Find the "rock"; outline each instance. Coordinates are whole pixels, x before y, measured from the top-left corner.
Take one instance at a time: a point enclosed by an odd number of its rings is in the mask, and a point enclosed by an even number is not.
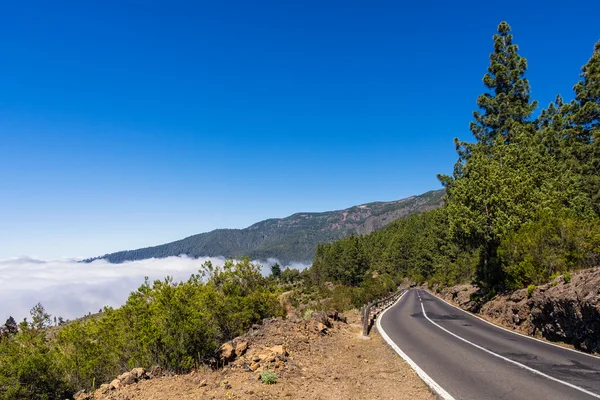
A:
[[[122,386],[125,386],[130,385],[136,382],[136,379],[134,375],[130,372],[126,372],[122,374],[117,378],[120,382]]]
[[[150,377],[153,378],[161,377],[163,375],[163,371],[161,367],[159,366],[153,366],[150,370]]]
[[[144,368],[135,368],[131,370],[131,374],[133,375],[136,380],[140,380],[144,378],[146,374]]]
[[[78,400],[93,400],[94,396],[94,395],[90,393],[86,393],[85,390],[80,390],[80,391],[76,393],[73,397],[73,399]]]
[[[255,371],[260,367],[260,364],[258,362],[254,362],[250,364],[249,369],[254,372]]]
[[[222,345],[219,350],[220,357],[221,361],[225,362],[229,362],[235,359],[236,355],[235,349],[231,343],[227,342]]]
[[[121,386],[120,380],[118,379],[114,379],[109,385],[109,389],[112,390],[118,390]]]
[[[277,345],[279,346],[274,346],[270,348],[271,353],[275,354],[276,355],[284,356],[285,357],[289,355],[289,354],[286,348],[282,345]]]
[[[324,325],[328,328],[332,327],[332,324],[330,319],[328,318],[327,313],[323,312],[316,312],[312,314],[312,319],[317,322],[321,323]]]
[[[105,394],[107,393],[111,390],[110,385],[111,384],[102,384],[96,392],[100,392],[100,394]]]
[[[520,330],[530,335],[540,334],[545,338],[552,341],[558,341],[572,344],[575,348],[589,352],[600,352],[600,280],[600,268],[596,267],[591,269],[573,272],[570,283],[564,283],[564,277],[559,277],[553,282],[538,287],[529,299],[527,295],[527,289],[521,289],[511,293],[497,296],[476,308],[474,302],[466,299],[477,290],[473,286],[465,285],[445,289],[439,294],[445,299],[455,301],[461,308],[471,311],[475,311],[506,327]]]
[[[316,330],[320,333],[326,333],[327,329],[327,328],[323,323],[319,322],[316,325]]]
[[[248,342],[246,341],[238,341],[235,348],[235,352],[238,357],[244,355],[248,348]]]

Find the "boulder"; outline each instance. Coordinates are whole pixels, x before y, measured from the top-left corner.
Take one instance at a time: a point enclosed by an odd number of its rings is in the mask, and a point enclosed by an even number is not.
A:
[[[225,362],[229,362],[235,359],[236,356],[235,349],[231,343],[227,342],[222,345],[219,350],[220,357],[221,361]]]
[[[238,357],[244,355],[248,348],[248,342],[246,341],[238,341],[235,348],[235,353]]]
[[[109,392],[111,390],[110,385],[111,384],[102,384],[96,392],[96,393],[99,392],[101,394],[105,394]]]
[[[274,346],[270,348],[271,353],[275,355],[286,357],[289,355],[289,354],[286,348],[282,345],[277,345],[279,346]]]
[[[163,371],[161,367],[159,366],[153,366],[150,370],[150,378],[155,378],[160,377],[163,375]]]
[[[332,327],[332,325],[331,321],[328,317],[327,313],[323,312],[316,312],[312,314],[312,319],[317,322],[321,323],[327,327],[328,328]]]
[[[144,368],[135,368],[131,370],[131,374],[134,376],[136,380],[140,380],[144,378],[145,378],[146,374]]]
[[[250,370],[252,371],[256,371],[260,366],[261,365],[257,362],[252,362],[249,367]]]
[[[123,387],[124,386],[130,385],[136,382],[136,379],[134,375],[130,372],[126,372],[120,375],[117,378]]]
[[[118,379],[114,379],[109,385],[109,389],[112,390],[118,390],[121,386],[120,380]]]
[[[327,328],[323,323],[319,322],[318,322],[315,327],[318,332],[321,333],[326,333],[327,329]]]
[[[78,400],[92,400],[94,397],[94,395],[90,393],[86,393],[85,390],[80,390],[80,391],[76,393],[73,397],[73,399]]]

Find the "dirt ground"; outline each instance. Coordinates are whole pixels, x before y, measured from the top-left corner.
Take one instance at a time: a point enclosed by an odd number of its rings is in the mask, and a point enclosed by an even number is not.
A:
[[[308,399],[312,400],[373,399],[435,399],[429,390],[408,365],[403,362],[374,330],[368,339],[360,338],[359,313],[353,312],[345,315],[347,322],[331,321],[327,330],[313,321],[312,325],[304,320],[298,321],[274,320],[248,334],[249,347],[246,354],[238,358],[222,369],[217,370],[195,371],[188,375],[168,376],[146,380],[110,392],[96,398],[115,400],[220,399]],[[258,377],[263,370],[273,370],[277,375],[277,383],[270,385],[263,384]],[[277,358],[259,353],[268,352],[269,346],[284,346],[287,356]]]

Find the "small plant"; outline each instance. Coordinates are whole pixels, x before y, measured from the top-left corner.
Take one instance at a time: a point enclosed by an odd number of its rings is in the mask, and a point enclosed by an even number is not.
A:
[[[314,312],[314,310],[310,309],[306,309],[303,313],[304,320],[305,319],[310,319],[312,316]]]
[[[565,283],[569,283],[571,280],[571,275],[569,271],[567,271],[563,276],[564,281]]]
[[[269,370],[265,371],[260,375],[260,379],[262,383],[267,385],[276,384],[277,380],[277,375],[272,371],[267,371]]]
[[[527,287],[527,297],[530,298],[535,290],[537,285],[531,284]]]

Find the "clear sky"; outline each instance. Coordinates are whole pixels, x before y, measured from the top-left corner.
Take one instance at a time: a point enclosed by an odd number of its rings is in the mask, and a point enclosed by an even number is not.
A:
[[[528,65],[533,97],[545,105],[559,92],[569,99],[581,66],[589,59],[595,42],[600,39],[600,1],[505,1],[501,2],[395,1],[137,1],[97,1],[31,1],[3,2],[0,12],[0,258],[26,254],[40,257],[93,256],[112,251],[161,243],[220,227],[242,227],[269,217],[282,217],[295,212],[339,209],[369,201],[397,199],[440,187],[435,173],[449,173],[456,158],[452,141],[455,136],[470,140],[468,126],[492,47],[492,37],[499,22],[507,19]]]

